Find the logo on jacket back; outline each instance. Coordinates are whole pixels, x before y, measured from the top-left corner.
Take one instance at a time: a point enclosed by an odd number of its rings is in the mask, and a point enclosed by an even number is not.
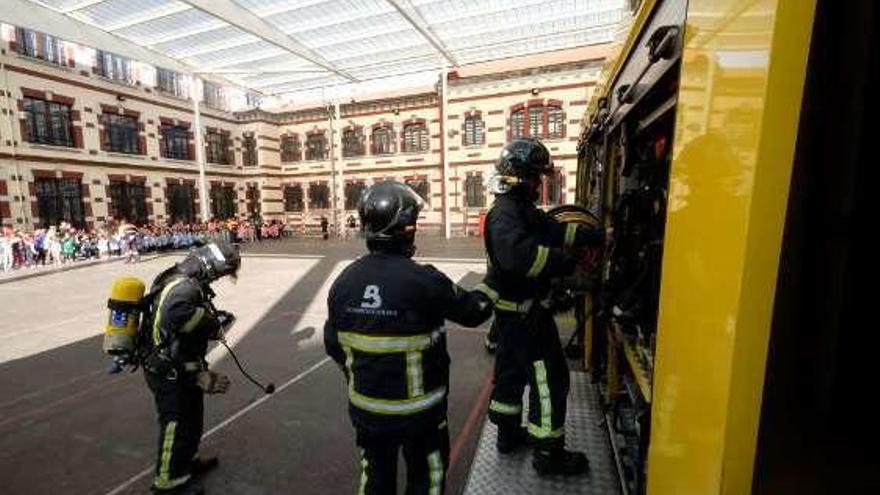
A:
[[[382,299],[380,295],[379,288],[377,285],[368,285],[365,289],[363,298],[363,302],[361,304],[361,308],[372,309],[380,308],[382,304]]]
[[[364,315],[377,316],[389,316],[396,317],[399,312],[395,309],[382,309],[383,300],[380,293],[380,287],[377,285],[366,285],[359,307],[350,307],[346,308],[346,312]],[[351,303],[357,304],[355,301]]]

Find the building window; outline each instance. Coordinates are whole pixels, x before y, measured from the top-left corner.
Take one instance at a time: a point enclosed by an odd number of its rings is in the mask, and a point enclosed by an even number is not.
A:
[[[256,166],[258,159],[257,153],[256,140],[253,135],[245,135],[243,138],[243,143],[242,147],[243,153],[243,166]]]
[[[470,115],[465,118],[463,139],[465,146],[470,146],[481,145],[485,143],[484,139],[485,135],[484,127],[484,123],[479,115]]]
[[[511,115],[511,134],[512,138],[525,137],[525,109],[520,109],[515,111]]]
[[[195,196],[194,186],[191,184],[168,184],[169,212],[172,222],[192,223],[195,219],[195,206],[194,202]]]
[[[308,192],[309,196],[309,205],[310,209],[326,209],[330,208],[330,199],[329,188],[326,182],[319,182],[317,183],[310,183]]]
[[[322,160],[326,159],[326,139],[323,133],[312,133],[307,135],[306,150],[306,160]]]
[[[284,208],[286,212],[303,212],[303,191],[302,186],[297,184],[298,185],[285,186],[283,194],[284,196]]]
[[[235,202],[236,204],[236,195],[233,185],[212,185],[210,190],[211,210],[212,217],[223,220],[235,217],[236,213]]]
[[[167,125],[160,126],[160,133],[162,137],[160,151],[162,157],[171,159],[186,160],[191,160],[189,153],[189,146],[188,129],[181,126]]]
[[[393,128],[389,126],[383,126],[377,127],[372,131],[372,154],[389,154],[394,152],[394,135]]]
[[[424,123],[412,123],[404,126],[403,133],[403,152],[424,152],[429,150],[429,137],[427,128]]]
[[[352,129],[347,129],[343,131],[342,141],[343,147],[343,156],[346,157],[362,156],[365,154],[364,137],[359,127]]]
[[[260,190],[257,185],[248,185],[246,189],[246,197],[247,211],[250,218],[258,218],[261,212],[261,200]]]
[[[217,131],[208,131],[206,135],[206,160],[210,163],[228,165],[230,164],[228,149],[229,149],[229,140],[228,136]]]
[[[17,52],[21,55],[42,60],[51,63],[63,66],[72,65],[74,60],[68,57],[64,48],[64,41],[56,37],[32,30],[18,27],[20,28],[16,28]]]
[[[366,184],[362,181],[357,181],[353,182],[347,182],[345,185],[345,210],[356,210],[361,197],[366,189]]]
[[[187,89],[182,75],[169,69],[157,68],[157,89],[162,92],[183,98],[187,97]]]
[[[524,109],[520,109],[512,112],[510,124],[512,137],[520,137],[529,136],[538,138],[553,139],[563,138],[565,133],[564,116],[562,108],[557,105],[534,105]],[[525,121],[527,111],[528,121]]]
[[[547,128],[546,137],[552,139],[564,137],[565,130],[564,125],[564,115],[561,107],[553,105],[555,106],[546,106],[547,122]]]
[[[259,109],[263,102],[263,96],[259,94],[251,92],[247,92],[245,95],[245,104],[247,108],[252,109]]]
[[[119,153],[136,154],[140,153],[139,144],[138,123],[137,118],[130,116],[114,114],[102,114],[102,119],[104,127],[103,135],[105,139],[104,146],[105,150]]]
[[[281,161],[286,163],[293,162],[297,162],[300,160],[301,154],[299,138],[296,134],[291,136],[283,136],[281,142]]]
[[[82,186],[79,179],[40,178],[35,179],[36,194],[40,219],[43,227],[57,226],[63,221],[68,222],[77,227],[83,227],[85,223],[84,207],[82,200]]]
[[[123,181],[111,181],[109,186],[110,192],[110,197],[109,212],[111,217],[118,220],[125,220],[140,225],[147,223],[146,196],[146,186],[142,183],[131,183]]]
[[[555,205],[562,204],[563,200],[564,181],[563,170],[560,168],[555,168],[551,174],[543,179],[542,195],[542,205]]]
[[[429,189],[428,182],[426,178],[420,178],[416,179],[406,179],[405,183],[411,188],[424,200],[426,204],[429,204]]]
[[[485,197],[482,176],[481,174],[471,174],[466,176],[465,185],[465,206],[477,208],[478,207],[485,207]]]
[[[27,125],[27,136],[23,136],[24,140],[35,143],[72,147],[74,143],[72,125],[70,119],[70,106],[55,102],[50,102],[39,99],[26,97],[23,102]]]
[[[96,52],[97,62],[97,73],[103,77],[118,82],[129,84],[133,84],[133,80],[131,70],[131,60],[127,58],[108,52],[99,50]]]
[[[533,106],[528,108],[529,123],[528,128],[529,132],[528,136],[539,137],[543,136],[543,122],[544,108],[541,106]]]
[[[218,110],[226,110],[225,95],[222,86],[207,81],[203,81],[203,92],[204,102],[207,107]]]

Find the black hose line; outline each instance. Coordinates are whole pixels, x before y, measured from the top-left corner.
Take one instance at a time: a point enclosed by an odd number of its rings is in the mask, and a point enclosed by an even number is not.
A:
[[[236,355],[225,341],[225,339],[218,340],[227,350],[243,376],[267,394],[272,394],[275,390],[275,385],[271,382],[264,386],[250,375],[243,367]]]

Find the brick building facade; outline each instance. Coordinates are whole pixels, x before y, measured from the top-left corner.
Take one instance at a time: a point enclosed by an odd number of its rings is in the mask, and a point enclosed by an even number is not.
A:
[[[68,217],[88,226],[100,226],[115,216],[147,222],[200,219],[199,154],[205,158],[210,215],[272,218],[300,226],[317,224],[320,216],[335,217],[341,222],[352,213],[361,189],[378,180],[392,178],[410,183],[428,202],[420,225],[427,228],[443,226],[444,202],[448,200],[453,233],[474,232],[479,214],[491,205],[492,196],[485,188],[485,175],[504,143],[514,135],[537,135],[547,142],[559,170],[545,187],[544,202],[550,204],[571,201],[575,190],[576,144],[580,119],[606,53],[604,46],[456,70],[449,73],[445,124],[441,98],[435,88],[338,103],[339,118],[333,105],[278,111],[224,112],[200,103],[200,129],[196,129],[193,101],[141,83],[114,80],[92,67],[83,67],[78,58],[47,60],[38,53],[23,53],[15,40],[6,40],[0,48],[0,223],[29,230]],[[443,156],[449,161],[449,190],[443,193]],[[204,148],[196,151],[196,132],[200,132]]]

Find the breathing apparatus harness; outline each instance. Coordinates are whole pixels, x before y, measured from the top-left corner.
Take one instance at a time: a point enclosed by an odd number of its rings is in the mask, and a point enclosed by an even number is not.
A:
[[[138,279],[130,277],[123,277],[115,281],[107,304],[109,311],[108,323],[105,329],[104,352],[113,358],[108,373],[117,374],[126,369],[130,372],[135,372],[141,366],[170,380],[177,380],[182,368],[170,355],[173,343],[172,339],[165,339],[157,346],[153,341],[151,328],[155,315],[150,313],[158,309],[154,305],[158,297],[175,276],[188,276],[174,267],[158,277],[165,281],[144,295],[144,283]],[[216,294],[205,281],[197,278],[204,296],[207,313],[219,321],[219,329],[209,338],[219,342],[226,348],[242,375],[266,394],[275,392],[275,385],[271,382],[263,385],[245,370],[239,359],[226,341],[225,334],[235,322],[235,316],[230,312],[218,310],[212,302]]]

